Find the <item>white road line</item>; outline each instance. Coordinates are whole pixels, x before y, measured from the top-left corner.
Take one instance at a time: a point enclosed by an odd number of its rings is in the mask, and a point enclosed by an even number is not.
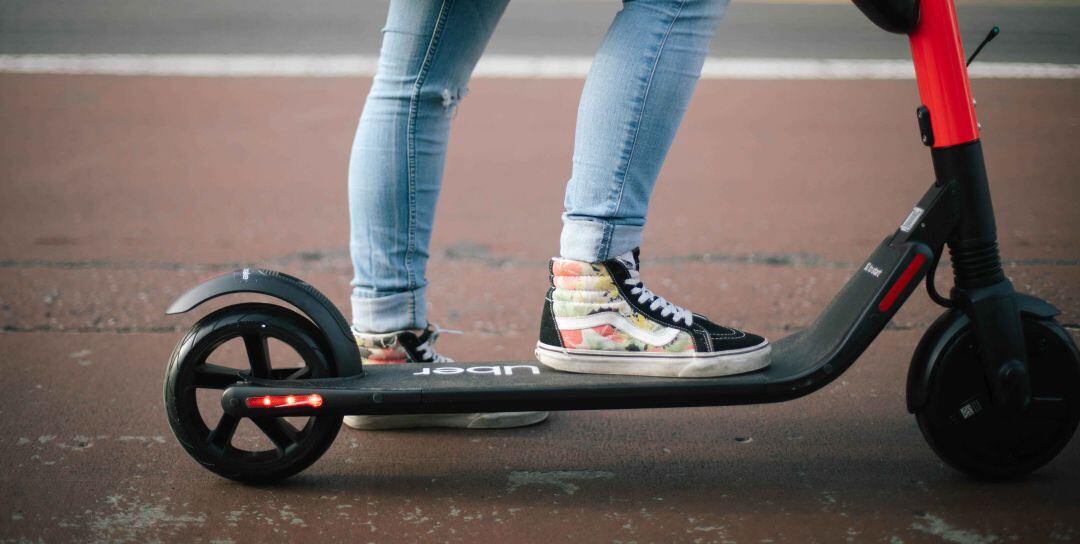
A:
[[[352,77],[373,75],[377,66],[377,57],[358,55],[93,55],[0,55],[0,73],[157,76],[236,77]],[[706,79],[813,80],[913,79],[912,63],[906,60],[734,58],[709,58],[704,65],[702,77]],[[576,79],[586,76],[592,57],[576,56],[537,56],[489,55],[482,58],[475,71],[475,77],[500,78]],[[971,78],[1036,79],[1080,79],[1080,64],[976,62],[969,71]]]

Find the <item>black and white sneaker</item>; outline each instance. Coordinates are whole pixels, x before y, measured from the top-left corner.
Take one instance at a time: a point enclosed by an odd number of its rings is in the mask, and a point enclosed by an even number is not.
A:
[[[717,377],[760,370],[770,364],[771,346],[765,338],[714,323],[653,293],[643,284],[639,274],[639,250],[597,264],[557,258],[550,261],[551,286],[544,306],[535,357],[542,363],[552,368],[570,372],[671,377]]]
[[[432,427],[478,429],[493,429],[518,427],[536,424],[546,419],[549,412],[497,412],[491,413],[433,414],[357,415],[345,416],[344,424],[357,430],[381,430]],[[397,364],[428,364],[453,363],[452,359],[436,352],[434,345],[440,333],[446,332],[434,325],[430,325],[421,332],[409,330],[375,334],[353,331],[364,365]]]

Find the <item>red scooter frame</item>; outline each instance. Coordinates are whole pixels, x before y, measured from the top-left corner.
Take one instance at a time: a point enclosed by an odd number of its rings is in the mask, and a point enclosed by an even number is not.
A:
[[[919,91],[923,104],[931,114],[933,130],[932,146],[936,149],[941,149],[977,141],[979,137],[975,111],[954,5],[951,0],[922,0],[920,19],[909,36],[909,40]]]

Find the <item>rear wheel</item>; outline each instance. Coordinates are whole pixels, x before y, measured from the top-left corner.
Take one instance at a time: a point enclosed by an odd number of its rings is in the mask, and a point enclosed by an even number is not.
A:
[[[959,330],[947,343],[934,365],[930,378],[927,402],[916,414],[920,429],[934,451],[950,466],[978,477],[999,478],[1015,477],[1034,471],[1049,462],[1068,444],[1080,421],[1080,355],[1067,332],[1056,321],[1024,315],[1023,323],[1032,395],[1030,406],[1019,414],[994,406],[991,401],[974,333],[970,326]]]
[[[196,323],[174,349],[167,371],[164,393],[169,424],[180,443],[202,465],[221,476],[248,483],[265,483],[291,476],[312,464],[329,448],[340,428],[342,417],[337,415],[297,418],[272,417],[242,418],[225,413],[220,406],[222,390],[251,376],[265,380],[284,380],[333,377],[334,373],[318,330],[310,321],[285,308],[269,304],[249,303],[231,306],[210,314]]]

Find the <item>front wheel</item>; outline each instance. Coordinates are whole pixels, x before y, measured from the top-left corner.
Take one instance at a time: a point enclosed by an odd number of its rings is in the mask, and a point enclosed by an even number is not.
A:
[[[250,377],[266,380],[284,380],[333,377],[334,372],[315,326],[303,317],[283,307],[259,303],[245,303],[224,308],[201,319],[178,343],[168,365],[164,393],[168,421],[176,437],[189,454],[205,467],[221,476],[248,483],[265,483],[291,476],[312,464],[328,449],[340,429],[342,416],[334,415],[301,418],[272,417],[242,418],[225,413],[220,404],[223,390]]]
[[[1080,354],[1066,331],[1053,319],[1024,315],[1022,319],[1031,383],[1031,404],[1023,411],[1018,413],[992,405],[973,329],[969,326],[959,329],[944,345],[929,377],[927,402],[915,413],[922,434],[939,457],[952,467],[974,476],[986,478],[1005,478],[1021,476],[1042,467],[1056,456],[1068,443],[1080,421]]]

